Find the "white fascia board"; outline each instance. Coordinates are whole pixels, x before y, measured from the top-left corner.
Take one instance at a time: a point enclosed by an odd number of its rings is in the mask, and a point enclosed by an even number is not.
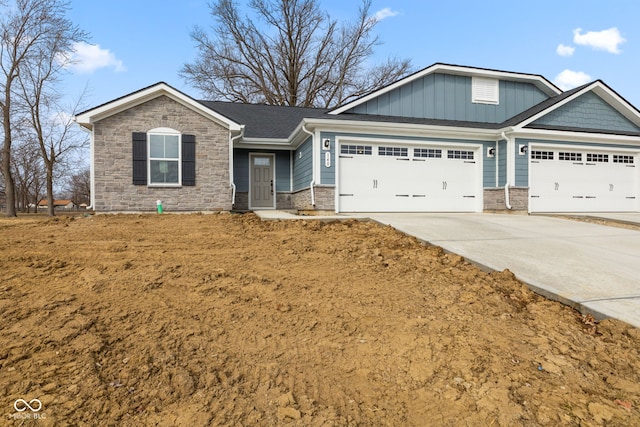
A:
[[[447,126],[424,125],[418,124],[376,122],[366,121],[351,121],[324,119],[305,119],[306,126],[311,129],[319,128],[323,131],[330,132],[360,133],[386,135],[429,137],[462,138],[469,138],[475,140],[490,141],[494,141],[499,137],[501,130]]]
[[[617,145],[638,145],[640,148],[640,136],[635,136],[579,132],[536,129],[515,129],[509,136],[513,138],[517,138],[524,139],[528,138],[540,140],[575,142],[587,142]]]
[[[476,77],[481,77],[533,83],[549,96],[554,96],[563,92],[542,76],[530,74],[526,74],[469,67],[443,64],[435,64],[416,73],[412,74],[389,85],[328,112],[328,114],[336,115],[344,112],[356,106],[364,103],[383,94],[393,90],[410,82],[430,74],[440,72],[445,72],[448,74]]]
[[[631,105],[600,81],[596,81],[572,95],[529,118],[517,124],[517,128],[523,128],[548,114],[553,111],[571,102],[586,93],[592,91],[633,123],[640,127],[640,113]]]
[[[599,81],[596,81],[593,86],[592,90],[597,95],[607,102],[626,118],[637,126],[640,126],[640,112],[632,105],[605,84]]]
[[[130,94],[87,111],[75,116],[75,121],[82,126],[87,128],[91,128],[95,122],[149,101],[164,95],[197,113],[227,128],[231,131],[241,131],[241,126],[222,115],[206,107],[192,98],[173,88],[165,83],[160,83]]]
[[[272,139],[250,138],[241,138],[241,141],[234,141],[234,148],[266,149],[276,149],[280,150],[285,149],[291,149],[291,141],[287,139]]]

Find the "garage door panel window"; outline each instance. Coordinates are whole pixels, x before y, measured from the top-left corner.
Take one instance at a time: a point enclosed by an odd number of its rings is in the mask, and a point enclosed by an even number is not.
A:
[[[562,161],[582,161],[582,153],[570,152],[559,152],[559,154],[558,159]]]
[[[414,157],[423,158],[442,158],[442,150],[440,149],[414,148]]]
[[[447,156],[450,159],[474,160],[474,152],[472,151],[460,150],[448,150]]]
[[[341,145],[341,154],[354,155],[372,155],[372,146],[362,145]]]
[[[613,155],[613,163],[632,164],[634,164],[634,156],[630,155]]]
[[[531,153],[531,159],[538,160],[554,160],[554,152],[552,151],[546,151],[532,150]]]
[[[606,154],[587,153],[586,155],[587,159],[587,162],[602,163],[609,162],[609,156],[610,155]]]
[[[381,156],[407,157],[408,157],[408,148],[402,147],[388,147],[380,146],[382,147],[378,147],[378,155]]]

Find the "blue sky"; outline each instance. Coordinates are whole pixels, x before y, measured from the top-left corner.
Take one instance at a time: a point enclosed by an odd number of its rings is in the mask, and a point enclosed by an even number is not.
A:
[[[527,2],[509,0],[459,1],[393,0],[372,0],[372,13],[380,13],[377,33],[383,44],[377,47],[374,60],[393,56],[410,59],[417,70],[438,62],[542,75],[565,89],[600,78],[636,107],[640,109],[640,24],[640,3],[636,0],[564,0]],[[194,25],[206,26],[213,22],[205,0],[166,1],[162,0],[71,0],[69,18],[90,34],[89,45],[78,46],[77,57],[78,63],[64,79],[63,90],[69,99],[75,99],[87,88],[83,103],[86,108],[93,107],[160,81],[165,82],[196,98],[201,95],[181,79],[178,73],[183,64],[194,60],[197,53],[189,34]],[[334,19],[343,20],[355,18],[360,2],[355,0],[319,0],[322,6]]]

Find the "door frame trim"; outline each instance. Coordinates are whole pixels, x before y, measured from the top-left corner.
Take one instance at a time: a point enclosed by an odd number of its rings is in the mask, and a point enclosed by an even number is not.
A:
[[[276,186],[276,158],[275,153],[253,152],[249,152],[249,181],[248,202],[248,206],[249,210],[276,210],[276,193],[277,195]],[[253,159],[256,157],[270,157],[272,161],[272,177],[274,190],[273,193],[272,206],[268,207],[252,207],[252,181]]]

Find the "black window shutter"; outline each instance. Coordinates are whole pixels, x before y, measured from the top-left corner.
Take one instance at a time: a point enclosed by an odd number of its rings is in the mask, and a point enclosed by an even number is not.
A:
[[[133,146],[133,185],[147,185],[147,133],[135,132],[132,134]]]
[[[195,165],[196,155],[196,139],[195,135],[182,134],[182,186],[195,186],[196,178],[196,169]]]

